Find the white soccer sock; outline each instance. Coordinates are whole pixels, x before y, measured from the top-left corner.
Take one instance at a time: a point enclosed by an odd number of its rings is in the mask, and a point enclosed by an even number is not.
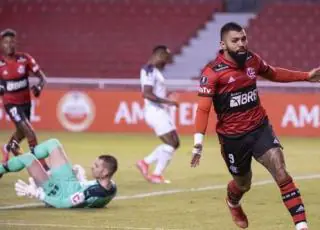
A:
[[[296,230],[308,229],[308,226],[306,222],[301,222],[296,225]]]
[[[158,156],[161,154],[162,150],[162,145],[160,145],[156,147],[149,155],[144,158],[145,163],[150,164],[151,164],[156,161],[158,160]]]
[[[153,173],[155,175],[162,175],[162,174],[172,158],[173,154],[175,150],[172,146],[166,144],[162,144],[164,145],[161,145],[161,152],[159,152],[158,157],[158,161],[155,169]]]

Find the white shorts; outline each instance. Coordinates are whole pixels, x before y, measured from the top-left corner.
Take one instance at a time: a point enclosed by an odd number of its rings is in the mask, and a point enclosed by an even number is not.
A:
[[[149,106],[144,109],[144,114],[146,123],[153,129],[157,136],[161,136],[170,132],[177,129],[169,114],[166,109],[152,106],[149,107]]]

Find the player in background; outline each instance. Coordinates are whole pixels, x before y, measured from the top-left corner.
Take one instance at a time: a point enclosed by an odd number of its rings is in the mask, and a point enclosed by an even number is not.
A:
[[[174,152],[179,148],[180,143],[177,131],[168,111],[168,106],[173,106],[178,107],[178,103],[176,101],[169,99],[165,81],[166,80],[162,72],[165,66],[172,61],[172,56],[170,51],[165,45],[160,45],[155,47],[149,60],[145,66],[141,69],[140,78],[142,90],[142,94],[144,99],[144,114],[146,123],[153,129],[156,135],[160,138],[163,143],[155,148],[152,153],[151,153],[143,159],[138,161],[136,165],[146,180],[152,183],[166,183],[170,181],[164,180],[163,173],[173,156]],[[150,176],[148,170],[149,169],[149,165],[155,163],[156,163],[155,169]]]
[[[270,66],[256,54],[248,50],[248,42],[245,30],[239,25],[235,23],[227,23],[220,30],[221,40],[220,45],[221,49],[215,60],[206,65],[202,72],[200,83],[198,107],[196,114],[193,156],[191,162],[191,167],[196,167],[199,163],[203,146],[203,141],[207,126],[212,103],[218,118],[216,129],[220,142],[222,155],[233,178],[228,184],[226,202],[230,210],[233,220],[239,228],[248,228],[248,219],[241,206],[240,201],[244,194],[250,190],[252,177],[251,162],[252,156],[270,172],[278,186],[281,193],[283,202],[291,215],[297,230],[307,230],[308,228],[304,205],[299,190],[286,169],[284,157],[280,143],[274,133],[265,110],[261,105],[256,85],[257,75],[272,81],[281,82],[306,81],[315,82],[320,80],[320,68],[314,69],[309,72],[301,72]]]
[[[117,190],[116,184],[111,178],[117,170],[118,166],[116,158],[110,155],[100,155],[94,162],[91,169],[94,180],[87,181],[84,169],[78,165],[72,166],[68,159],[60,142],[56,139],[50,139],[34,147],[34,154],[26,153],[9,159],[7,163],[0,164],[0,174],[20,171],[26,167],[30,176],[28,184],[19,179],[15,185],[15,189],[18,196],[25,196],[38,199],[46,204],[56,208],[101,208],[105,206],[115,197]],[[50,165],[50,175],[45,171],[38,160],[47,158]]]
[[[39,83],[31,87],[31,89],[35,97],[39,97],[46,82],[46,78],[45,75],[33,57],[26,53],[16,52],[16,32],[10,29],[6,29],[0,33],[2,57],[0,55],[0,95],[2,95],[2,99],[6,112],[14,123],[16,127],[16,131],[12,136],[7,144],[2,147],[3,160],[1,161],[6,162],[9,158],[9,152],[12,152],[15,156],[21,154],[20,143],[26,136],[29,146],[31,153],[37,144],[37,137],[30,122],[31,108],[31,100],[29,88],[29,83],[28,79],[30,74],[31,74],[39,78]],[[42,160],[42,164],[47,171],[48,169],[46,163]]]

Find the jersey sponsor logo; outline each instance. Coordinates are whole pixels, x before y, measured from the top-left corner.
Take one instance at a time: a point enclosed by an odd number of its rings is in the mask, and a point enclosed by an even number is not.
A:
[[[200,86],[206,85],[208,82],[208,77],[203,75],[202,75],[200,79]]]
[[[231,94],[230,103],[230,107],[233,108],[248,104],[248,103],[255,102],[257,101],[258,97],[258,93],[257,89],[256,89],[243,93],[240,92]]]
[[[64,95],[60,100],[58,104],[57,113],[58,118],[63,127],[70,131],[77,132],[83,131],[89,128],[93,122],[95,117],[95,106],[92,100],[86,93],[78,91],[71,91]]]
[[[15,91],[26,88],[28,85],[28,81],[27,79],[23,79],[19,81],[7,81],[6,84],[6,90],[9,92]]]
[[[198,92],[201,94],[211,94],[212,92],[212,90],[206,87],[200,87]]]
[[[255,69],[251,67],[248,67],[246,70],[247,76],[251,79],[255,79],[256,77]]]

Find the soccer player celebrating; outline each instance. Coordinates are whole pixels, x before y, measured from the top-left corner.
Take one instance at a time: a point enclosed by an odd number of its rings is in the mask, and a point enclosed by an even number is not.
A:
[[[29,89],[29,83],[28,78],[31,73],[40,79],[39,83],[31,88],[35,97],[39,97],[45,84],[45,75],[36,62],[29,54],[25,53],[16,52],[16,32],[10,29],[6,29],[0,33],[0,37],[2,56],[0,56],[0,95],[2,95],[3,104],[7,113],[16,126],[16,130],[7,144],[3,146],[2,150],[3,156],[3,162],[6,162],[9,158],[9,152],[11,152],[15,155],[19,155],[20,149],[19,144],[26,136],[31,152],[33,152],[33,148],[37,145],[37,138],[33,129],[30,123],[31,107],[31,101]],[[45,161],[41,161],[46,170],[48,169]]]
[[[57,208],[101,208],[106,206],[115,196],[117,192],[117,188],[115,183],[111,178],[117,170],[118,166],[116,158],[110,155],[100,155],[94,162],[92,166],[92,175],[95,180],[87,181],[84,169],[78,165],[72,166],[68,159],[60,142],[56,139],[50,139],[38,145],[34,148],[34,154],[26,153],[12,158],[6,163],[0,165],[0,174],[12,172],[17,172],[27,167],[28,172],[31,177],[28,184],[19,179],[15,185],[15,189],[18,196],[25,196],[38,199],[50,206]],[[50,163],[50,173],[46,172],[38,160],[47,158]]]
[[[145,66],[141,69],[140,78],[141,84],[145,107],[144,108],[145,121],[154,131],[163,143],[155,148],[153,152],[142,160],[139,160],[136,165],[146,180],[152,183],[165,183],[170,181],[165,180],[163,176],[164,171],[168,165],[174,153],[179,147],[179,138],[174,124],[167,110],[169,106],[178,106],[177,102],[167,98],[168,94],[165,83],[165,78],[162,71],[166,65],[171,62],[172,58],[170,50],[166,46],[160,45],[154,48],[151,57]],[[156,163],[155,170],[150,176],[148,170],[150,164]]]
[[[297,230],[308,230],[304,205],[299,191],[286,169],[281,145],[274,133],[266,113],[260,102],[256,85],[257,75],[276,82],[283,82],[304,81],[317,82],[320,78],[320,68],[314,69],[309,72],[299,72],[271,66],[264,61],[256,54],[248,50],[248,43],[245,30],[238,24],[231,22],[224,25],[220,30],[221,40],[220,44],[221,48],[215,60],[206,65],[202,72],[200,83],[198,108],[196,116],[193,154],[190,167],[195,167],[199,164],[203,146],[203,138],[206,131],[210,110],[213,103],[218,120],[216,128],[221,147],[221,151],[229,171],[233,177],[227,187],[227,194],[226,203],[230,210],[233,220],[239,228],[248,228],[248,219],[241,206],[240,201],[244,194],[249,191],[252,177],[251,162],[252,156],[271,173],[280,190],[284,204],[290,213]]]

